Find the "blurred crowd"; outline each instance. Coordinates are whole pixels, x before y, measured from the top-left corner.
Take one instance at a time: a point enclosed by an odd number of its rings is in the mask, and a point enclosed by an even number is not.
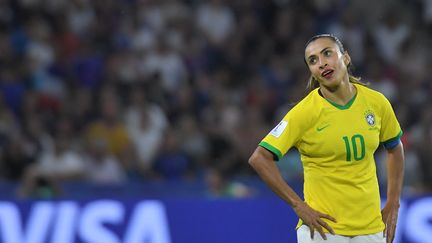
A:
[[[429,72],[432,68],[432,0],[397,1],[341,0],[207,0],[1,0],[0,5],[0,180],[22,183],[24,193],[35,185],[76,180],[102,184],[120,184],[135,180],[194,180],[209,175],[210,181],[217,181],[214,176],[222,174],[225,179],[240,176],[256,176],[246,162],[258,143],[294,104],[305,95],[308,71],[304,63],[304,44],[312,36],[319,33],[333,33],[341,39],[352,58],[355,75],[386,95],[392,103],[404,131],[403,141],[406,149],[406,172],[405,189],[411,192],[432,191],[432,80]],[[298,160],[282,162],[288,179],[302,178]],[[379,177],[385,178],[385,164],[378,166]],[[378,152],[378,163],[383,160]]]

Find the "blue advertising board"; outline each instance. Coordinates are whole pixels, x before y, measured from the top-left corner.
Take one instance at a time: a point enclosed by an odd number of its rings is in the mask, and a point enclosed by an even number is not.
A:
[[[57,201],[20,201],[6,200],[0,201],[0,243],[73,243],[77,242],[94,243],[234,243],[242,242],[255,243],[271,242],[276,243],[296,243],[295,226],[297,222],[296,216],[292,210],[278,198],[237,199],[166,199],[162,200],[126,199],[61,200]],[[404,200],[401,206],[399,221],[395,243],[432,243],[432,197],[421,197]]]

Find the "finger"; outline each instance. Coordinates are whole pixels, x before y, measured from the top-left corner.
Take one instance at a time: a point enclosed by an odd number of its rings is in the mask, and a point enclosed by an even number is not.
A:
[[[315,231],[313,226],[309,227],[311,234],[311,238],[313,241],[313,238]]]
[[[325,218],[332,221],[336,223],[337,222],[336,219],[331,216],[326,214],[321,213],[319,214],[320,218]]]
[[[317,230],[321,236],[324,240],[327,240],[326,236],[321,226],[320,226],[317,222],[315,226]]]
[[[389,235],[391,234],[387,234],[386,243],[392,243],[393,242],[393,238],[395,237],[391,236]]]
[[[386,243],[391,243],[391,241],[388,231],[388,227],[386,230]]]
[[[310,231],[311,239],[314,239],[314,228],[312,224],[309,226]]]
[[[390,243],[393,241],[395,233],[395,226],[396,225],[392,224],[391,225],[387,227],[387,242],[391,242]]]
[[[319,221],[318,219],[318,223],[326,229],[332,234],[334,235],[335,233],[333,230],[327,223],[320,219]]]

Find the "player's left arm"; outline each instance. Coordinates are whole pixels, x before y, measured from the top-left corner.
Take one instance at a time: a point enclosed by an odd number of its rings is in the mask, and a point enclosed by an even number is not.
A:
[[[398,216],[398,212],[400,204],[400,200],[402,188],[404,173],[404,155],[403,146],[402,142],[398,142],[400,143],[394,147],[387,150],[387,172],[388,176],[387,187],[387,201],[382,211],[382,217],[384,222],[386,226],[384,233],[387,238],[387,243],[392,243],[395,236],[395,232]]]

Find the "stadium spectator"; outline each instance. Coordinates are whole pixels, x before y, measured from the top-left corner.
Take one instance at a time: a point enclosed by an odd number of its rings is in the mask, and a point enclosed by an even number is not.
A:
[[[38,176],[43,176],[54,179],[59,181],[68,180],[72,180],[77,179],[82,177],[84,170],[84,164],[81,156],[73,145],[73,139],[71,135],[60,133],[56,133],[53,138],[53,148],[44,150],[37,159],[37,163],[34,168],[29,168],[28,172],[31,177],[34,173]]]
[[[129,135],[128,135],[126,126],[119,116],[120,108],[120,101],[116,92],[112,86],[106,86],[101,93],[100,102],[100,114],[98,118],[87,125],[85,136],[87,140],[91,144],[93,140],[97,141],[101,140],[105,141],[108,147],[108,152],[118,157],[123,164],[127,166],[129,162],[121,159],[127,158],[132,153]]]
[[[400,56],[401,49],[404,42],[408,39],[410,34],[410,30],[405,22],[402,22],[401,15],[397,14],[397,10],[390,9],[386,14],[385,18],[377,25],[373,27],[372,33],[374,40],[376,44],[381,57],[388,63],[392,64],[396,63]]]
[[[240,182],[236,181],[231,181],[231,179],[226,177],[223,172],[216,169],[208,169],[205,176],[205,180],[207,185],[207,194],[209,198],[245,198],[253,196],[254,193],[252,189]]]
[[[181,150],[181,141],[178,135],[177,131],[171,130],[167,130],[160,150],[158,154],[155,159],[153,166],[154,171],[158,177],[164,180],[174,180],[185,179],[190,178],[195,176],[193,169],[194,165],[193,166],[192,161],[185,152]]]
[[[91,183],[108,185],[117,184],[121,184],[126,182],[126,172],[119,161],[113,155],[109,153],[108,146],[106,140],[101,139],[99,140],[91,140],[89,145],[87,143],[85,157],[82,158],[84,163],[85,171],[84,179]]]
[[[144,175],[151,171],[156,155],[160,151],[164,138],[165,133],[169,126],[167,118],[164,112],[157,104],[151,103],[147,100],[144,90],[139,88],[131,90],[130,103],[128,107],[126,107],[125,118],[125,123],[130,139],[136,150],[137,156],[135,163],[136,163],[135,167]]]
[[[421,178],[423,186],[424,186],[423,190],[427,192],[432,190],[432,164],[431,166],[432,153],[431,149],[432,143],[432,109],[430,105],[422,110],[419,123],[413,127],[412,132],[412,137],[414,145],[414,148],[417,152],[419,159],[419,165],[421,174]]]

